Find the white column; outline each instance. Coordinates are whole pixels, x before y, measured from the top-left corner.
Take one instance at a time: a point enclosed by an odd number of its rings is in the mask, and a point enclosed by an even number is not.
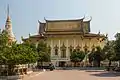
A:
[[[83,43],[83,39],[81,39],[81,47],[82,51],[84,49],[83,46],[84,48]]]
[[[59,66],[59,59],[61,55],[60,46],[61,48],[60,44],[60,40],[58,40],[58,49],[59,47],[58,51],[58,55],[56,63],[57,63],[57,66]]]
[[[58,54],[59,58],[61,56],[60,52],[61,54],[60,47],[61,47],[60,44],[60,39],[58,43],[59,44],[58,47],[59,47]]]
[[[51,57],[53,57],[53,40],[51,38]]]
[[[69,57],[69,53],[68,46],[68,38],[66,41],[66,57]]]
[[[91,52],[91,39],[89,39],[90,43],[89,41],[89,49]]]
[[[74,48],[75,50],[76,43],[74,38]]]

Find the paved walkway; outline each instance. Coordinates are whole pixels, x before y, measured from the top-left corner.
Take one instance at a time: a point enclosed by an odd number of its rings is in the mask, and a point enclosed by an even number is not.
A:
[[[100,70],[85,70],[87,71],[83,70],[54,70],[56,71],[51,71],[41,72],[36,74],[36,73],[33,74],[29,77],[24,78],[23,80],[120,80],[120,74],[118,73],[108,72]]]
[[[37,72],[32,72],[31,74],[25,75],[22,77],[23,78],[19,80],[28,80],[32,78],[33,77],[35,77],[43,73],[44,72],[39,71]]]

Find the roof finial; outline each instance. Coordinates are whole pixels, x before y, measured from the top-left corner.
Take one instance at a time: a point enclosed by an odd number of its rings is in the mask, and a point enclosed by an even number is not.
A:
[[[92,16],[90,16],[90,20],[89,21],[93,20],[92,19]]]
[[[86,15],[84,13],[83,19],[85,19]]]
[[[45,22],[46,20],[46,18],[44,17]]]
[[[7,16],[9,16],[9,3],[7,6]]]
[[[30,32],[29,34],[29,38],[31,36]]]
[[[39,21],[38,19],[38,23],[42,23]]]
[[[98,33],[100,36],[100,29]]]

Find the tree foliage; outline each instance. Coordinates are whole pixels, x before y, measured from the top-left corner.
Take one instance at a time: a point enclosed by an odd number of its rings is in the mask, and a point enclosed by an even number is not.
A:
[[[89,62],[91,65],[94,60],[94,56],[93,58],[95,52],[95,48],[92,48],[92,52],[91,50],[90,54],[88,54]]]
[[[115,47],[114,43],[116,42],[112,41],[108,41],[104,47],[103,50],[104,54],[105,52],[106,58],[107,59],[111,61],[114,61],[115,60],[115,56],[114,45]]]
[[[116,41],[115,39],[115,44],[114,48],[116,55],[116,60],[120,60],[120,33],[118,33],[115,35]]]
[[[47,45],[44,41],[40,41],[37,46],[38,57],[39,55],[38,60],[40,62],[49,62],[50,60],[50,54],[48,53],[48,49]]]
[[[74,50],[71,54],[70,58],[72,62],[80,62],[84,59],[85,55],[85,52],[81,51]]]
[[[0,31],[0,47],[3,47],[7,45],[8,43],[8,36],[6,31],[4,30],[2,31]]]
[[[105,59],[105,55],[102,50],[100,46],[95,47],[97,48],[92,49],[91,53],[88,55],[88,57],[90,61],[89,60],[90,64],[92,62],[94,62],[94,65],[100,67],[100,62]]]
[[[28,43],[22,44],[18,44],[15,42],[14,42],[10,45],[8,45],[8,38],[7,34],[3,31],[4,32],[0,33],[0,64],[5,65],[12,65],[23,64],[32,63],[36,62],[38,57],[37,58],[38,54],[37,56],[37,50],[36,52],[35,47],[30,47],[33,46],[32,44]]]

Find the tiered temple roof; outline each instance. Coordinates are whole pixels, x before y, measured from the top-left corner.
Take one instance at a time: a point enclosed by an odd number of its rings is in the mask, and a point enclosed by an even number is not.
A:
[[[88,37],[86,38],[93,37],[105,37],[104,35],[91,33],[90,30],[90,23],[91,19],[87,21],[84,21],[84,18],[82,18],[80,19],[63,20],[46,20],[46,18],[44,23],[39,21],[38,20],[39,24],[39,30],[38,35],[29,36],[32,38],[38,38],[49,37],[51,35],[53,36],[56,35],[54,36],[59,35],[82,35],[84,37]]]
[[[86,21],[82,21],[85,19],[83,18],[81,19],[76,19],[72,20],[74,19],[70,20],[46,20],[45,18],[45,21],[47,22],[43,23],[39,21],[39,34],[46,32],[80,32],[89,33],[90,31],[90,21],[92,20]]]

